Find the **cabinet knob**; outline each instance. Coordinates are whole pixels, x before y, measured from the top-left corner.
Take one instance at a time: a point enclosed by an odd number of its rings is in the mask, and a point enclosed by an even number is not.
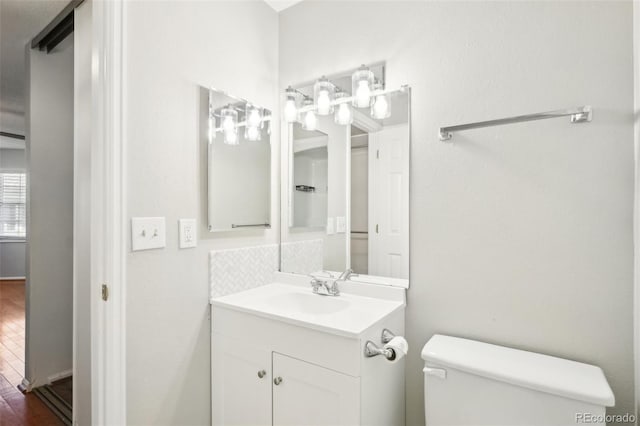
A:
[[[276,377],[274,380],[274,384],[276,385],[280,385],[282,383],[283,379],[280,377]]]
[[[263,378],[266,374],[266,371],[264,370],[260,370],[259,372],[258,370],[258,374],[257,372],[259,378]]]

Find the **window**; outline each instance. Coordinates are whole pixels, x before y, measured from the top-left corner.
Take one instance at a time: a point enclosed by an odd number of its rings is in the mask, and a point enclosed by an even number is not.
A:
[[[0,238],[15,239],[24,239],[26,236],[26,174],[19,172],[0,172]]]

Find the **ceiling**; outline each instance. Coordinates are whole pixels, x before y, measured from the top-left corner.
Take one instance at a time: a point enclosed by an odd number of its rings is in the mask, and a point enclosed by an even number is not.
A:
[[[39,33],[67,4],[69,0],[0,0],[0,113],[16,116],[23,116],[25,109],[25,47],[35,35]]]
[[[279,12],[290,7],[303,0],[263,0],[276,11]]]

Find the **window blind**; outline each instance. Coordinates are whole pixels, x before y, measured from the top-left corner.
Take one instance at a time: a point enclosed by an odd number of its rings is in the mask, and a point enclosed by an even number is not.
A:
[[[25,238],[26,234],[26,174],[13,172],[0,172],[0,238]]]

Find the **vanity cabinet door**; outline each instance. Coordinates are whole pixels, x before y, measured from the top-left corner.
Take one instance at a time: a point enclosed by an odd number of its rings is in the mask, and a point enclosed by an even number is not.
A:
[[[214,333],[212,339],[212,413],[213,425],[249,425],[253,426],[266,425],[272,425],[272,407],[271,352],[245,342]]]
[[[273,426],[327,426],[356,425],[360,423],[360,379],[280,354],[273,352]]]

